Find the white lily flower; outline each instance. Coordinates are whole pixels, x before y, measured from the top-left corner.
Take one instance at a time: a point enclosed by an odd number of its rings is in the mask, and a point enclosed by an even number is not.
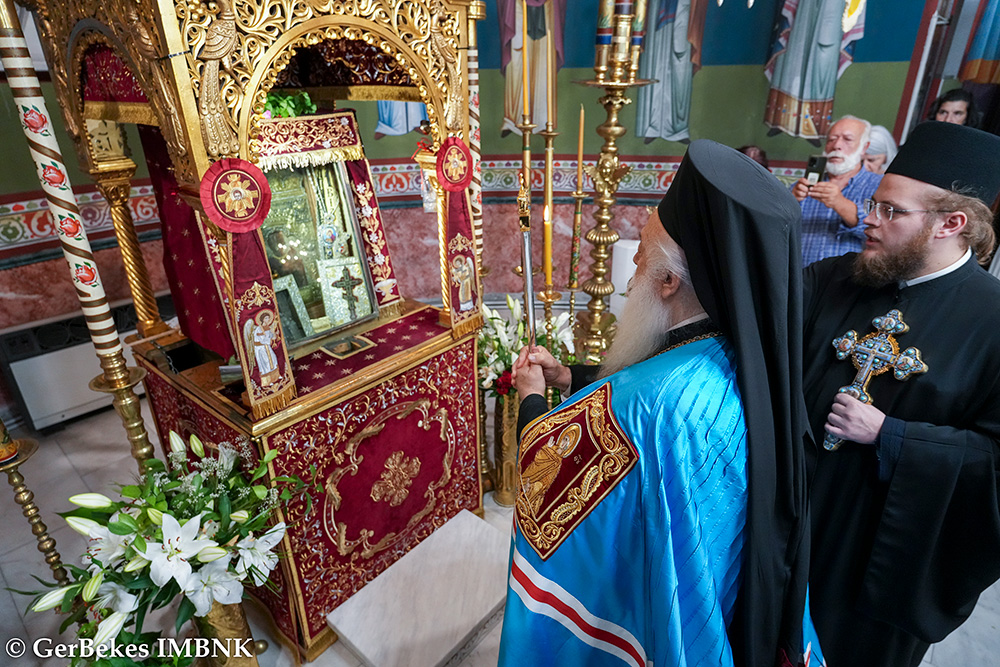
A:
[[[131,594],[124,586],[111,581],[103,583],[97,590],[97,597],[94,603],[94,607],[98,609],[110,609],[115,612],[119,612],[127,614],[135,611],[138,607],[138,596]]]
[[[110,507],[112,503],[111,499],[104,495],[99,493],[84,493],[75,495],[70,497],[69,501],[81,507],[93,509],[100,509]]]
[[[87,518],[69,516],[71,517],[66,517],[66,523],[77,532],[89,538],[91,529],[101,526],[97,522]]]
[[[215,560],[192,574],[184,588],[185,595],[195,605],[195,616],[203,616],[210,611],[213,601],[217,601],[221,604],[233,604],[241,601],[243,594],[243,585],[235,575],[228,570],[228,560]]]
[[[97,524],[90,528],[89,536],[90,540],[86,551],[82,559],[83,564],[93,573],[102,568],[111,568],[124,558],[128,544],[132,541],[132,536],[122,536],[114,534],[105,526]]]
[[[32,606],[32,610],[36,612],[40,612],[49,610],[61,605],[70,589],[67,587],[62,587],[51,591],[43,596]]]
[[[279,522],[259,538],[249,536],[241,540],[236,544],[239,560],[236,567],[237,573],[245,576],[248,572],[255,585],[260,586],[266,582],[268,573],[277,565],[278,557],[272,549],[284,538],[286,526],[284,522]]]
[[[94,638],[94,646],[99,647],[117,637],[124,625],[128,617],[128,614],[116,611],[100,622]]]
[[[150,577],[157,586],[164,586],[173,578],[182,589],[186,586],[192,573],[192,568],[189,561],[197,555],[204,548],[218,545],[214,541],[198,537],[201,514],[190,519],[181,526],[171,514],[164,514],[162,527],[163,543],[147,543],[146,557],[150,562]]]
[[[181,437],[176,432],[171,430],[169,433],[169,442],[171,451],[175,453],[181,453],[185,452],[186,448],[185,444]]]
[[[226,444],[221,444],[218,449],[218,474],[219,478],[227,478],[232,470],[235,464],[237,456],[237,452],[230,446]]]

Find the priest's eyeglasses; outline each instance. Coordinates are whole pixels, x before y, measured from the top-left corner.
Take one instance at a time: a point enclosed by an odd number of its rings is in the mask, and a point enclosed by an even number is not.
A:
[[[903,214],[907,214],[917,212],[926,212],[939,213],[948,211],[917,209],[903,209],[895,208],[887,203],[877,202],[870,198],[864,199],[864,211],[866,216],[871,214],[874,209],[877,220],[888,222],[892,220],[894,213]]]

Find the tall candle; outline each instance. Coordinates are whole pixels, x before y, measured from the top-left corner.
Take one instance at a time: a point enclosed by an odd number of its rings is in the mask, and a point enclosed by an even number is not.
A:
[[[577,155],[577,192],[583,192],[583,153],[584,137],[585,115],[584,105],[580,104]]]
[[[556,126],[556,108],[555,104],[556,88],[556,54],[554,38],[554,31],[548,28],[546,37],[547,53],[546,85],[547,91],[547,122],[553,130]],[[551,19],[551,3],[546,7],[550,10],[547,18]],[[551,20],[549,23],[551,27]]]
[[[529,92],[529,74],[528,51],[527,18],[527,9],[526,0],[521,0],[521,18],[522,64],[522,115],[530,121],[531,116]]]
[[[545,205],[543,217],[543,255],[545,282],[546,286],[550,286],[554,283],[552,277],[553,271],[552,258],[553,250],[552,246],[553,240],[553,222],[552,220],[553,212],[551,203]]]

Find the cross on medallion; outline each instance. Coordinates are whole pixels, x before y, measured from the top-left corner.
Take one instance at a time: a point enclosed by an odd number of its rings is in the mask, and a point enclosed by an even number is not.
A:
[[[356,319],[357,315],[357,304],[360,300],[354,294],[354,288],[363,283],[363,279],[354,278],[347,267],[343,267],[342,277],[338,280],[331,283],[333,287],[340,288],[343,292],[343,297],[347,303],[351,320]]]
[[[872,323],[876,330],[858,341],[856,332],[851,330],[832,341],[838,361],[850,357],[858,373],[850,385],[839,388],[838,393],[846,393],[864,403],[871,403],[872,398],[867,392],[868,384],[873,377],[892,370],[895,378],[902,381],[913,375],[926,372],[928,368],[921,358],[918,348],[910,347],[900,353],[898,344],[893,335],[907,332],[910,328],[903,320],[900,311],[894,309],[884,316],[873,318]],[[824,439],[824,447],[831,451],[837,450],[843,441],[827,432]]]

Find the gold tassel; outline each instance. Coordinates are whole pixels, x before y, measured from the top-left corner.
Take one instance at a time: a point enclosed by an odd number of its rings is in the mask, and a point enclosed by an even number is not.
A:
[[[271,415],[285,408],[296,396],[295,388],[294,384],[291,384],[274,397],[258,402],[254,402],[251,407],[254,420],[259,420]]]
[[[453,326],[452,331],[452,337],[457,340],[468,334],[478,331],[483,325],[483,317],[481,313],[478,313]]]

